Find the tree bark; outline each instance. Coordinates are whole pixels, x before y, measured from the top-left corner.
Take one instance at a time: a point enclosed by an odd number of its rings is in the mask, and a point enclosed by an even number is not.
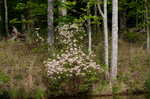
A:
[[[120,16],[123,16],[119,18],[120,24],[120,30],[123,30],[125,33],[127,25],[126,24],[127,20],[126,17],[126,13],[127,15],[126,11],[121,11],[123,12],[119,12],[121,13]]]
[[[5,12],[5,30],[7,36],[8,34],[8,13],[7,0],[4,0],[4,4]]]
[[[0,36],[1,39],[4,34],[5,29],[4,26],[4,11],[5,13],[4,8],[4,1],[2,0],[0,0],[0,34],[1,38]]]
[[[105,59],[106,71],[106,75],[108,78],[109,74],[109,47],[108,34],[108,24],[107,11],[107,0],[104,0],[104,10],[103,12],[100,6],[100,4],[98,4],[98,8],[100,13],[103,18],[103,22],[104,32],[104,45]]]
[[[150,39],[149,26],[149,9],[147,3],[148,3],[147,0],[145,0],[146,5],[145,6],[146,12],[145,17],[146,15],[145,21],[146,19],[146,26],[147,38],[147,50],[149,53],[150,45]]]
[[[54,9],[53,4],[53,0],[48,0],[48,13],[47,17],[48,29],[48,44],[51,45],[54,43],[54,31],[53,20],[54,18],[53,7]]]
[[[117,71],[118,57],[118,0],[113,0],[112,3],[112,56],[111,60],[112,58],[111,63],[111,79],[112,81],[117,79]]]
[[[104,25],[104,34],[105,38],[104,36],[105,48],[105,63],[108,67],[109,63],[109,59],[108,61],[109,56],[108,49],[109,45],[108,44],[108,28],[107,15],[107,0],[104,0],[104,17],[103,19],[104,23],[103,21]]]
[[[67,14],[67,9],[64,7],[60,7],[60,12],[61,16],[66,16]],[[61,0],[62,3],[65,3],[67,1],[65,0]]]
[[[2,4],[3,4],[1,0],[0,3],[0,36],[2,36],[2,24],[3,26],[2,21]]]
[[[88,46],[89,56],[92,52],[92,36],[91,23],[91,19],[88,19],[88,34],[89,42]],[[88,8],[88,15],[90,15],[90,8]]]
[[[137,12],[136,17],[136,27],[138,30],[138,22],[139,24],[138,20],[139,22],[138,18],[139,14],[138,16],[138,6],[136,9],[136,14]],[[138,3],[138,0],[136,0],[136,3]]]
[[[23,20],[22,25],[22,32],[25,32],[26,28],[26,24],[24,23],[25,19],[24,15],[22,13],[21,18],[22,22]]]
[[[108,36],[108,26],[107,13],[107,0],[104,0],[104,16],[103,20],[104,28],[104,40],[105,44],[104,45],[105,49],[104,47],[105,53],[105,58],[106,72],[106,78],[109,79],[109,49]]]

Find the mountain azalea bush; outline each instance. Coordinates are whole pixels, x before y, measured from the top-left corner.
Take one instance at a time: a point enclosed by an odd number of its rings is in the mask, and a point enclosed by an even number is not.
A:
[[[94,82],[98,81],[100,73],[102,73],[102,70],[98,64],[90,58],[91,56],[84,53],[82,50],[81,44],[77,41],[82,41],[84,34],[81,34],[81,32],[84,33],[83,31],[78,25],[75,24],[71,25],[64,25],[63,27],[59,27],[58,29],[59,33],[58,40],[60,40],[62,45],[67,45],[63,48],[62,53],[56,54],[56,58],[52,59],[47,59],[49,60],[45,62],[45,65],[47,69],[47,77],[48,75],[50,93],[55,95],[66,94],[72,95],[73,94],[77,94],[77,93],[90,91],[91,88]]]
[[[55,46],[57,49],[58,50],[62,53],[63,53],[68,49],[73,48],[77,48],[81,47],[79,48],[83,47],[81,41],[82,43],[83,39],[86,35],[85,30],[84,32],[84,28],[77,24],[71,24],[73,25],[68,24],[70,25],[58,26],[56,29],[56,33],[58,33],[56,38],[55,41],[55,43],[56,41]]]

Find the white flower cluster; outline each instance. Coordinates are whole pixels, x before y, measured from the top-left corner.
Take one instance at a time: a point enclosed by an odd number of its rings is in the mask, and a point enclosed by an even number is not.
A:
[[[68,48],[70,48],[70,46],[73,47],[77,47],[77,41],[78,43],[80,38],[80,40],[83,39],[83,35],[80,34],[84,33],[85,36],[84,30],[81,26],[80,28],[77,24],[72,24],[70,25],[66,25],[58,27],[57,28],[58,31],[56,31],[60,34],[55,38],[60,41],[62,42],[60,43],[67,45]]]
[[[100,66],[95,63],[97,62],[95,62],[92,60],[91,60],[89,56],[84,53],[81,49],[71,49],[69,50],[65,53],[59,56],[59,54],[57,58],[46,63],[46,65],[48,68],[48,76],[54,77],[53,76],[65,73],[69,74],[71,74],[67,76],[72,76],[72,74],[76,75],[77,76],[82,75],[80,76],[86,75],[84,74],[88,71],[90,72],[91,69],[98,70],[100,70]]]
[[[79,76],[86,76],[87,71],[88,72],[91,72],[93,70],[97,71],[101,70],[100,67],[100,65],[96,64],[97,63],[90,59],[90,56],[85,54],[82,50],[80,46],[77,46],[77,40],[74,36],[76,35],[73,33],[77,33],[79,29],[78,29],[77,25],[74,24],[70,26],[66,25],[62,27],[59,28],[59,34],[62,38],[63,37],[62,43],[68,44],[67,45],[67,49],[61,55],[57,55],[56,59],[50,59],[46,62],[46,66],[48,71],[48,76],[52,78],[56,78],[60,76],[59,75],[65,74],[65,76],[69,76],[70,77],[74,75]],[[74,29],[73,31],[71,30]]]

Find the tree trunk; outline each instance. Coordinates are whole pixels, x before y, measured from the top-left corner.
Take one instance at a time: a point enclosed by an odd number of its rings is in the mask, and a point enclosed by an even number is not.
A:
[[[60,6],[59,9],[59,17],[63,17],[67,15],[67,10],[64,5],[66,1],[67,0],[60,0],[63,5],[64,6]],[[60,24],[64,24],[66,22],[62,21],[60,22],[58,23]]]
[[[108,34],[108,22],[107,18],[108,20],[107,15],[107,0],[104,0],[104,13],[102,10],[100,6],[100,4],[98,4],[98,8],[100,13],[103,18],[103,22],[104,32],[104,46],[105,58],[106,72],[107,79],[109,76],[109,47]]]
[[[136,27],[138,30],[138,24],[139,22],[138,17],[139,19],[138,10],[138,6],[136,9]],[[138,3],[138,0],[136,0],[136,3]]]
[[[104,0],[104,16],[103,20],[104,28],[104,34],[105,38],[104,36],[105,48],[105,63],[107,66],[108,67],[109,63],[108,57],[109,59],[108,46],[109,48],[108,41],[108,28],[107,15],[107,0]],[[107,68],[107,69],[108,69],[108,68]]]
[[[60,7],[60,15],[62,16],[66,16],[67,14],[67,9],[64,7]],[[62,3],[65,3],[67,1],[65,0],[61,0]]]
[[[149,13],[148,9],[149,11],[148,7],[147,2],[148,4],[147,0],[145,0],[146,5],[145,6],[146,12],[145,17],[146,15],[145,21],[146,19],[146,26],[147,38],[147,50],[149,53],[150,45],[150,39],[149,26]]]
[[[120,20],[120,30],[123,30],[125,33],[127,25],[126,24],[127,20],[126,17],[126,13],[127,15],[126,11],[122,11],[120,15],[121,16],[123,17],[120,17],[119,22]]]
[[[117,70],[118,56],[118,0],[113,0],[112,3],[112,56],[111,60],[112,58],[111,63],[111,79],[112,81],[117,79]]]
[[[48,28],[48,44],[51,45],[54,43],[54,31],[53,20],[54,18],[53,7],[54,9],[53,4],[53,0],[48,0],[48,14],[47,18]]]
[[[4,1],[2,0],[0,0],[0,37],[1,35],[0,40],[4,34],[5,29],[4,28],[4,11],[5,13],[4,8]]]
[[[7,36],[8,34],[8,13],[7,0],[4,0],[4,4],[5,12],[5,30]]]
[[[95,3],[94,8],[94,16],[97,16],[95,17],[99,16],[97,14],[97,5]],[[98,31],[98,24],[94,24],[94,28],[93,26],[94,30],[94,31],[97,35]]]
[[[26,24],[24,23],[25,19],[24,15],[22,13],[21,18],[22,22],[23,20],[22,25],[22,32],[24,33],[26,29]]]
[[[91,19],[88,19],[88,34],[89,40],[88,49],[90,55],[92,52],[92,36],[91,23]],[[90,8],[88,8],[88,15],[90,15]]]
[[[28,8],[27,11],[26,19],[28,20],[32,20],[33,21],[31,22],[27,22],[26,25],[26,31],[25,29],[26,35],[25,33],[26,37],[26,42],[31,43],[32,43],[32,33],[33,25],[34,21],[31,19],[33,19],[32,13],[32,9],[30,8]],[[21,17],[24,21],[23,17],[24,17],[22,13]],[[23,22],[22,24],[22,29],[23,27]]]
[[[2,25],[3,27],[2,20],[2,7],[3,3],[4,2],[0,1],[0,36],[2,36]]]

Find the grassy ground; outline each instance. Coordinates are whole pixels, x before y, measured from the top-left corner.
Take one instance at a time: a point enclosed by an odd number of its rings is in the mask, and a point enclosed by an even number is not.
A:
[[[22,95],[26,93],[26,95],[30,93],[30,95],[36,94],[32,92],[40,91],[38,93],[39,95],[41,90],[41,92],[46,90],[46,89],[43,78],[44,70],[44,68],[43,61],[47,59],[48,55],[46,50],[44,49],[38,48],[38,46],[34,44],[27,44],[19,42],[0,42],[0,87],[2,92],[5,91],[3,90],[11,92],[9,94],[14,97],[17,96],[17,92],[15,91],[23,91]]]
[[[150,55],[147,51],[146,48],[144,48],[142,44],[131,43],[121,40],[119,40],[119,48],[118,65],[118,79],[116,83],[116,86],[111,90],[109,85],[102,81],[101,83],[103,84],[96,86],[97,90],[96,88],[95,93],[99,94],[105,94],[107,95],[112,93],[112,91],[115,93],[130,93],[142,91],[142,92],[147,90],[145,83],[150,79],[149,77],[150,73],[149,74],[150,68],[149,69],[150,63]],[[102,63],[100,62],[104,61],[103,54],[103,47],[101,43],[96,49],[96,58],[97,62]],[[110,54],[111,56],[111,53]]]
[[[45,90],[46,92],[47,86],[45,85],[44,72],[44,66],[43,61],[48,59],[48,53],[45,48],[35,44],[29,44],[18,42],[0,42],[0,92],[1,94],[4,90],[9,92],[9,94],[13,97],[22,95],[23,96],[28,96],[28,94],[35,97],[40,97],[44,96]],[[120,40],[119,45],[119,50],[118,77],[118,81],[117,85],[114,90],[116,92],[132,92],[140,90],[145,90],[145,83],[148,78],[149,73],[150,69],[149,67],[150,63],[150,57],[149,55],[144,48],[138,45],[132,44],[130,44],[124,41]],[[110,87],[104,87],[105,83],[103,83],[103,84],[99,86],[103,86],[104,90],[101,88],[103,92],[107,93],[107,91],[106,90]],[[96,52],[98,57],[97,58],[101,57],[101,53]],[[21,90],[23,94],[20,94]],[[19,90],[19,95],[17,91],[18,91]]]
[[[150,68],[149,69],[150,63],[150,56],[148,51],[144,48],[142,47],[144,46],[129,43],[122,41],[120,41],[119,46],[120,44],[119,49],[119,62],[118,77],[121,82],[122,80],[124,84],[126,84],[128,90],[134,91],[139,90],[145,90],[145,82],[148,80]]]

